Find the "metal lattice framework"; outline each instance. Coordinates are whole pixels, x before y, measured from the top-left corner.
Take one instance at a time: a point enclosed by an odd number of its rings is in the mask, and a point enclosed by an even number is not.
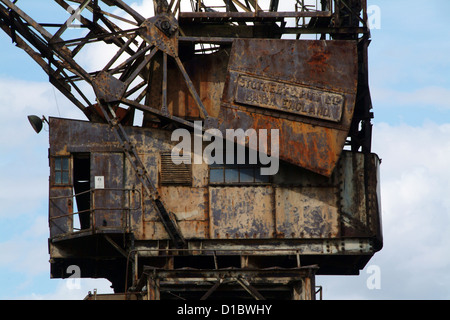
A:
[[[367,49],[370,42],[366,0],[300,0],[290,1],[268,0],[153,0],[153,17],[145,17],[126,0],[57,0],[46,2],[60,7],[64,18],[58,23],[38,22],[20,8],[20,1],[0,0],[0,28],[46,72],[51,83],[75,105],[91,122],[108,123],[158,215],[176,250],[186,250],[187,245],[174,214],[167,209],[124,127],[135,124],[138,110],[143,112],[142,127],[174,128],[181,127],[193,128],[195,119],[204,121],[203,129],[213,128],[244,127],[269,128],[276,122],[283,134],[281,159],[330,178],[344,145],[369,155],[371,149],[371,101],[368,83]],[[319,105],[334,99],[339,113],[335,116],[314,115],[277,108],[261,101],[249,103],[246,99],[255,92],[238,90],[239,81],[256,81],[273,88],[279,86],[311,96]],[[197,278],[190,279],[193,273],[153,269],[146,270],[138,282],[136,271],[135,286],[147,284],[149,298],[171,290],[182,278],[188,285],[197,286]],[[249,274],[248,270],[232,272],[215,270],[204,274],[204,287],[210,286],[211,279],[219,279],[201,298],[208,298],[222,283],[238,285],[257,299],[260,295],[239,273]],[[303,277],[306,282],[304,296],[310,299],[314,294],[313,276],[316,268],[301,269],[298,256],[298,270],[288,274],[283,270],[263,272],[256,270],[251,280],[265,282],[268,277],[277,276],[281,284]],[[84,52],[102,56],[103,65],[91,68],[85,66],[80,58]],[[129,253],[110,238],[105,237],[124,257]],[[308,37],[318,40],[338,40],[334,41],[295,41]],[[302,286],[297,283],[293,286],[299,291]],[[159,284],[160,279],[166,279],[164,286]],[[283,43],[278,39],[294,39]]]
[[[358,41],[358,88],[353,119],[337,129],[349,132],[350,140],[353,149],[363,148],[366,152],[370,151],[371,130],[370,97],[368,92],[366,54],[369,34],[365,1],[338,1],[322,0],[320,5],[308,5],[306,1],[294,1],[294,11],[279,11],[279,0],[271,0],[265,10],[254,0],[247,1],[225,0],[217,6],[209,6],[207,1],[190,1],[190,11],[182,11],[181,1],[153,0],[155,16],[148,18],[144,17],[123,0],[55,0],[56,4],[69,13],[70,17],[61,24],[38,23],[18,7],[15,1],[1,0],[0,11],[0,26],[18,47],[26,51],[48,74],[50,82],[92,121],[109,123],[113,129],[136,173],[146,190],[172,239],[180,247],[184,242],[172,214],[165,210],[157,191],[135,149],[121,126],[133,124],[136,110],[144,111],[144,125],[166,125],[170,122],[178,126],[193,127],[192,119],[176,115],[168,107],[168,67],[170,63],[175,66],[197,109],[198,118],[204,121],[204,128],[216,128],[218,124],[217,116],[209,113],[183,63],[194,55],[206,55],[232,43],[236,38],[279,38],[287,34],[295,34],[297,39],[306,32],[320,35],[320,39],[332,38]],[[90,45],[101,43],[113,48],[114,54],[100,70],[88,70],[77,62],[78,55]],[[337,159],[325,159],[322,171],[329,175]],[[289,148],[287,160],[296,158],[299,150]],[[343,90],[353,90],[351,82],[342,85]],[[295,20],[294,26],[288,26],[288,18]],[[72,32],[74,27],[81,30],[83,35]],[[86,83],[94,94],[87,94]],[[353,58],[347,61],[350,71]],[[331,131],[330,139],[335,139],[336,134]],[[68,3],[76,3],[76,10]],[[262,50],[261,46],[254,46],[255,50]],[[291,126],[292,122],[287,121],[284,125]],[[288,71],[290,64],[284,64]]]
[[[18,47],[27,52],[48,74],[50,82],[92,121],[106,121],[98,103],[110,103],[116,111],[122,124],[132,124],[136,108],[161,119],[171,120],[183,125],[191,126],[190,122],[171,114],[167,107],[167,67],[169,59],[175,62],[199,110],[200,118],[214,126],[214,122],[202,102],[183,64],[184,45],[196,45],[197,53],[208,53],[237,38],[280,38],[284,35],[294,35],[298,38],[305,34],[315,34],[324,40],[327,35],[335,39],[356,39],[361,47],[367,47],[370,35],[367,23],[366,1],[343,0],[339,1],[323,0],[319,4],[315,1],[298,0],[289,2],[291,11],[279,11],[280,1],[276,0],[267,1],[265,9],[261,1],[251,0],[196,1],[162,0],[154,1],[155,15],[150,18],[144,17],[123,0],[54,0],[63,10],[68,12],[69,18],[61,23],[39,23],[20,8],[20,1],[0,0],[0,26]],[[77,62],[77,56],[91,45],[102,43],[116,49],[113,56],[100,70],[87,70]],[[363,147],[370,149],[369,132],[357,132],[359,121],[370,122],[370,105],[366,102],[363,107],[357,108],[357,120],[351,134],[353,148]],[[150,64],[157,57],[161,60],[162,84],[159,109],[154,107],[148,101],[153,98]],[[358,101],[370,98],[367,93],[361,92]],[[87,93],[85,83],[93,89],[94,95]],[[78,28],[84,32],[73,32],[73,28]],[[360,63],[365,64],[367,60],[362,57]],[[296,23],[286,23],[289,18]],[[361,50],[360,54],[365,54],[365,50]],[[364,73],[367,68],[360,68]],[[367,85],[360,81],[360,86]]]

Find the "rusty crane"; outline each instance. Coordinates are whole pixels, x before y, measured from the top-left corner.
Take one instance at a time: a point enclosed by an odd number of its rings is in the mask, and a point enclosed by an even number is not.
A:
[[[315,274],[357,274],[382,246],[379,188],[379,157],[371,151],[372,108],[368,80],[367,52],[370,41],[366,0],[277,1],[237,0],[153,1],[154,16],[146,17],[125,0],[48,0],[66,16],[59,23],[39,22],[21,8],[20,1],[0,0],[0,28],[46,72],[50,82],[82,112],[88,121],[50,117],[49,244],[51,278],[65,278],[68,266],[79,265],[82,277],[107,278],[120,297],[143,299],[187,298],[192,299],[239,297],[290,299],[315,299]],[[203,137],[190,153],[185,150],[183,156],[206,152],[208,141],[226,140],[228,130],[242,130],[245,139],[232,140],[233,150],[224,150],[224,157],[244,146],[244,161],[189,161],[173,162],[175,129],[192,135],[216,132],[214,140]],[[279,166],[270,176],[260,174],[266,164],[248,159],[252,149],[267,156],[276,156]],[[278,139],[275,144],[252,144],[252,134],[276,129]],[[100,56],[104,64],[94,69],[80,63],[78,58],[87,52]]]

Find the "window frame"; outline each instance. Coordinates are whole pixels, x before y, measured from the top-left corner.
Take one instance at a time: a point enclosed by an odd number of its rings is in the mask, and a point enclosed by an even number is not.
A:
[[[71,171],[71,157],[69,156],[53,156],[52,159],[52,171],[51,175],[52,179],[52,185],[55,186],[68,186],[72,184],[71,182],[72,176]],[[64,173],[68,174],[67,175],[67,179],[64,179]],[[68,161],[65,164],[64,161]],[[67,166],[64,165],[67,164]]]
[[[208,174],[209,172],[208,181],[209,185],[216,186],[224,185],[227,186],[235,185],[238,186],[262,186],[269,185],[272,183],[270,175],[261,175],[256,172],[261,169],[263,166],[259,164],[212,164],[208,166]],[[241,176],[241,172],[247,169],[253,169],[252,179],[254,181],[242,181]],[[237,176],[237,181],[227,181],[226,174],[226,170],[233,170],[237,170],[238,178]],[[211,171],[222,171],[223,177],[220,181],[211,181]],[[260,179],[262,176],[265,181],[258,181],[258,176]]]

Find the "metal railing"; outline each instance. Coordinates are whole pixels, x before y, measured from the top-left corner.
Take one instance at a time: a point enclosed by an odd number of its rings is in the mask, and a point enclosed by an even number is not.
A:
[[[115,229],[124,232],[129,232],[131,225],[131,211],[141,210],[142,196],[140,191],[135,189],[121,188],[104,188],[100,189],[91,189],[78,193],[70,195],[62,196],[49,197],[50,207],[67,213],[53,216],[49,216],[50,229],[52,230],[52,226],[55,226],[62,231],[57,233],[58,236],[63,235],[74,234],[81,231],[94,233],[99,230]],[[77,201],[77,197],[89,194],[89,209],[73,212],[73,206]],[[80,228],[74,227],[74,216],[89,215],[89,226],[82,228],[80,219]],[[97,221],[99,211],[104,213],[102,221]],[[108,226],[108,223],[120,221],[119,225]],[[120,212],[118,215],[110,216],[111,212]],[[63,219],[67,219],[63,224],[65,228],[59,223]],[[110,220],[106,220],[106,227],[105,220],[109,215]],[[104,205],[109,203],[114,203],[114,205]],[[54,236],[51,231],[50,237]],[[114,197],[114,193],[118,194]],[[61,200],[63,205],[59,203]]]

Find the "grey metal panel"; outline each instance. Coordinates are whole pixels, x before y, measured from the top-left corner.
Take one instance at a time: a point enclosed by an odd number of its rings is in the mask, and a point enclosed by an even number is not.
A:
[[[73,203],[72,196],[73,192],[71,186],[67,186],[63,187],[54,187],[50,188],[49,197],[49,215],[50,237],[54,237],[71,232],[73,232],[73,216],[70,214],[73,213]]]
[[[123,170],[124,155],[121,153],[99,153],[93,152],[91,155],[91,188],[95,190],[92,195],[93,199],[92,204],[94,211],[94,228],[124,227],[126,222],[126,213],[123,209],[127,207],[127,196],[123,190],[124,183]],[[104,188],[96,188],[95,181],[95,177],[103,177],[104,181]]]
[[[368,221],[366,203],[366,192],[364,159],[364,155],[359,153],[344,153],[338,170],[340,186],[340,203],[341,217],[344,230],[344,235],[349,236],[367,233],[368,229]]]
[[[277,233],[277,238],[336,238],[340,236],[339,227],[339,217],[336,203],[337,201],[333,187],[323,188],[306,187],[304,188],[276,188],[276,211]]]
[[[226,239],[230,238],[237,239],[255,238],[262,239],[272,238],[274,232],[273,209],[273,188],[269,186],[265,187],[210,187],[210,204],[211,238],[216,239]]]

